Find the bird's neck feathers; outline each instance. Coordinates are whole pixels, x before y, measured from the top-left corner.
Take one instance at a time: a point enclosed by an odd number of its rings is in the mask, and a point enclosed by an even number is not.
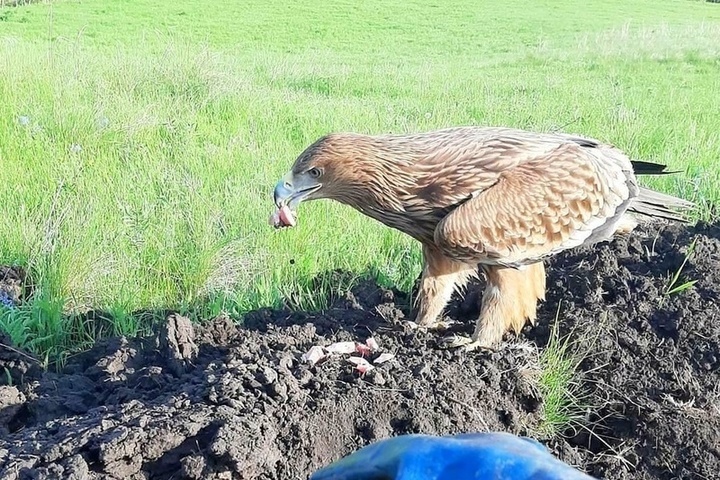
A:
[[[443,212],[417,197],[418,183],[423,181],[424,172],[418,167],[414,153],[396,148],[396,146],[371,137],[362,137],[353,135],[340,142],[336,140],[331,144],[333,157],[332,163],[335,180],[330,198],[347,205],[364,214],[388,226],[399,230],[423,242],[431,242],[433,231]],[[330,153],[329,149],[324,149],[324,154]]]
[[[341,194],[335,199],[359,210],[376,210],[400,212],[404,210],[404,199],[409,196],[412,189],[416,183],[411,163],[403,152],[398,151],[376,138],[353,135],[345,139],[345,148],[338,153],[336,175],[342,187]]]

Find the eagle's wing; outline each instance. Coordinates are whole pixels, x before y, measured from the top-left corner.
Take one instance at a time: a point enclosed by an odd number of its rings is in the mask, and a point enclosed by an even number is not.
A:
[[[563,250],[604,239],[609,237],[638,190],[629,159],[615,148],[598,144],[586,145],[571,137],[546,150],[520,162],[507,161],[509,168],[498,170],[493,185],[475,192],[472,197],[449,213],[437,226],[434,233],[435,243],[445,255],[463,261],[518,266],[536,261]]]

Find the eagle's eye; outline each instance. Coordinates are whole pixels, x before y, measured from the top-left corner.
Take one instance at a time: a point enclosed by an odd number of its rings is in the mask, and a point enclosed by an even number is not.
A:
[[[319,178],[321,174],[321,171],[317,168],[314,167],[308,170],[308,174],[313,178]]]

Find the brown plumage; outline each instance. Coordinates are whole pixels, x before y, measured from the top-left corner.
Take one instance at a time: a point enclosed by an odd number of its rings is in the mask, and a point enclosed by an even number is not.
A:
[[[545,275],[543,260],[561,251],[610,238],[616,231],[630,231],[636,224],[630,213],[682,220],[681,210],[693,207],[690,202],[639,187],[635,174],[663,174],[665,166],[644,162],[633,162],[617,148],[593,139],[564,134],[537,133],[507,128],[458,127],[417,134],[372,136],[341,132],[320,138],[299,155],[288,175],[275,187],[276,206],[295,208],[300,201],[324,198],[336,200],[418,240],[423,246],[424,264],[419,293],[418,325],[429,327],[435,325],[455,289],[463,286],[481,268],[488,280],[474,337],[457,342],[468,348],[489,347],[501,340],[507,330],[519,331],[528,320],[534,324],[538,300],[544,299]]]

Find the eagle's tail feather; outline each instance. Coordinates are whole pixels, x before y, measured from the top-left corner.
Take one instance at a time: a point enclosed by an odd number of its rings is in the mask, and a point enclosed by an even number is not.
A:
[[[687,223],[689,220],[687,213],[696,207],[695,203],[670,195],[666,194],[643,187],[640,187],[639,194],[633,201],[629,207],[629,211],[652,217],[678,221]],[[676,173],[676,171],[667,171],[665,165],[650,162],[638,161],[633,160],[632,163],[635,174],[640,175],[662,175]]]
[[[634,160],[630,160],[635,174],[640,175],[664,175],[669,174],[680,173],[677,171],[666,171],[667,167],[666,165],[650,162]]]
[[[642,187],[640,187],[640,192],[629,207],[630,211],[644,215],[653,217],[679,221],[687,223],[689,219],[686,213],[694,208],[695,204],[686,200]]]

